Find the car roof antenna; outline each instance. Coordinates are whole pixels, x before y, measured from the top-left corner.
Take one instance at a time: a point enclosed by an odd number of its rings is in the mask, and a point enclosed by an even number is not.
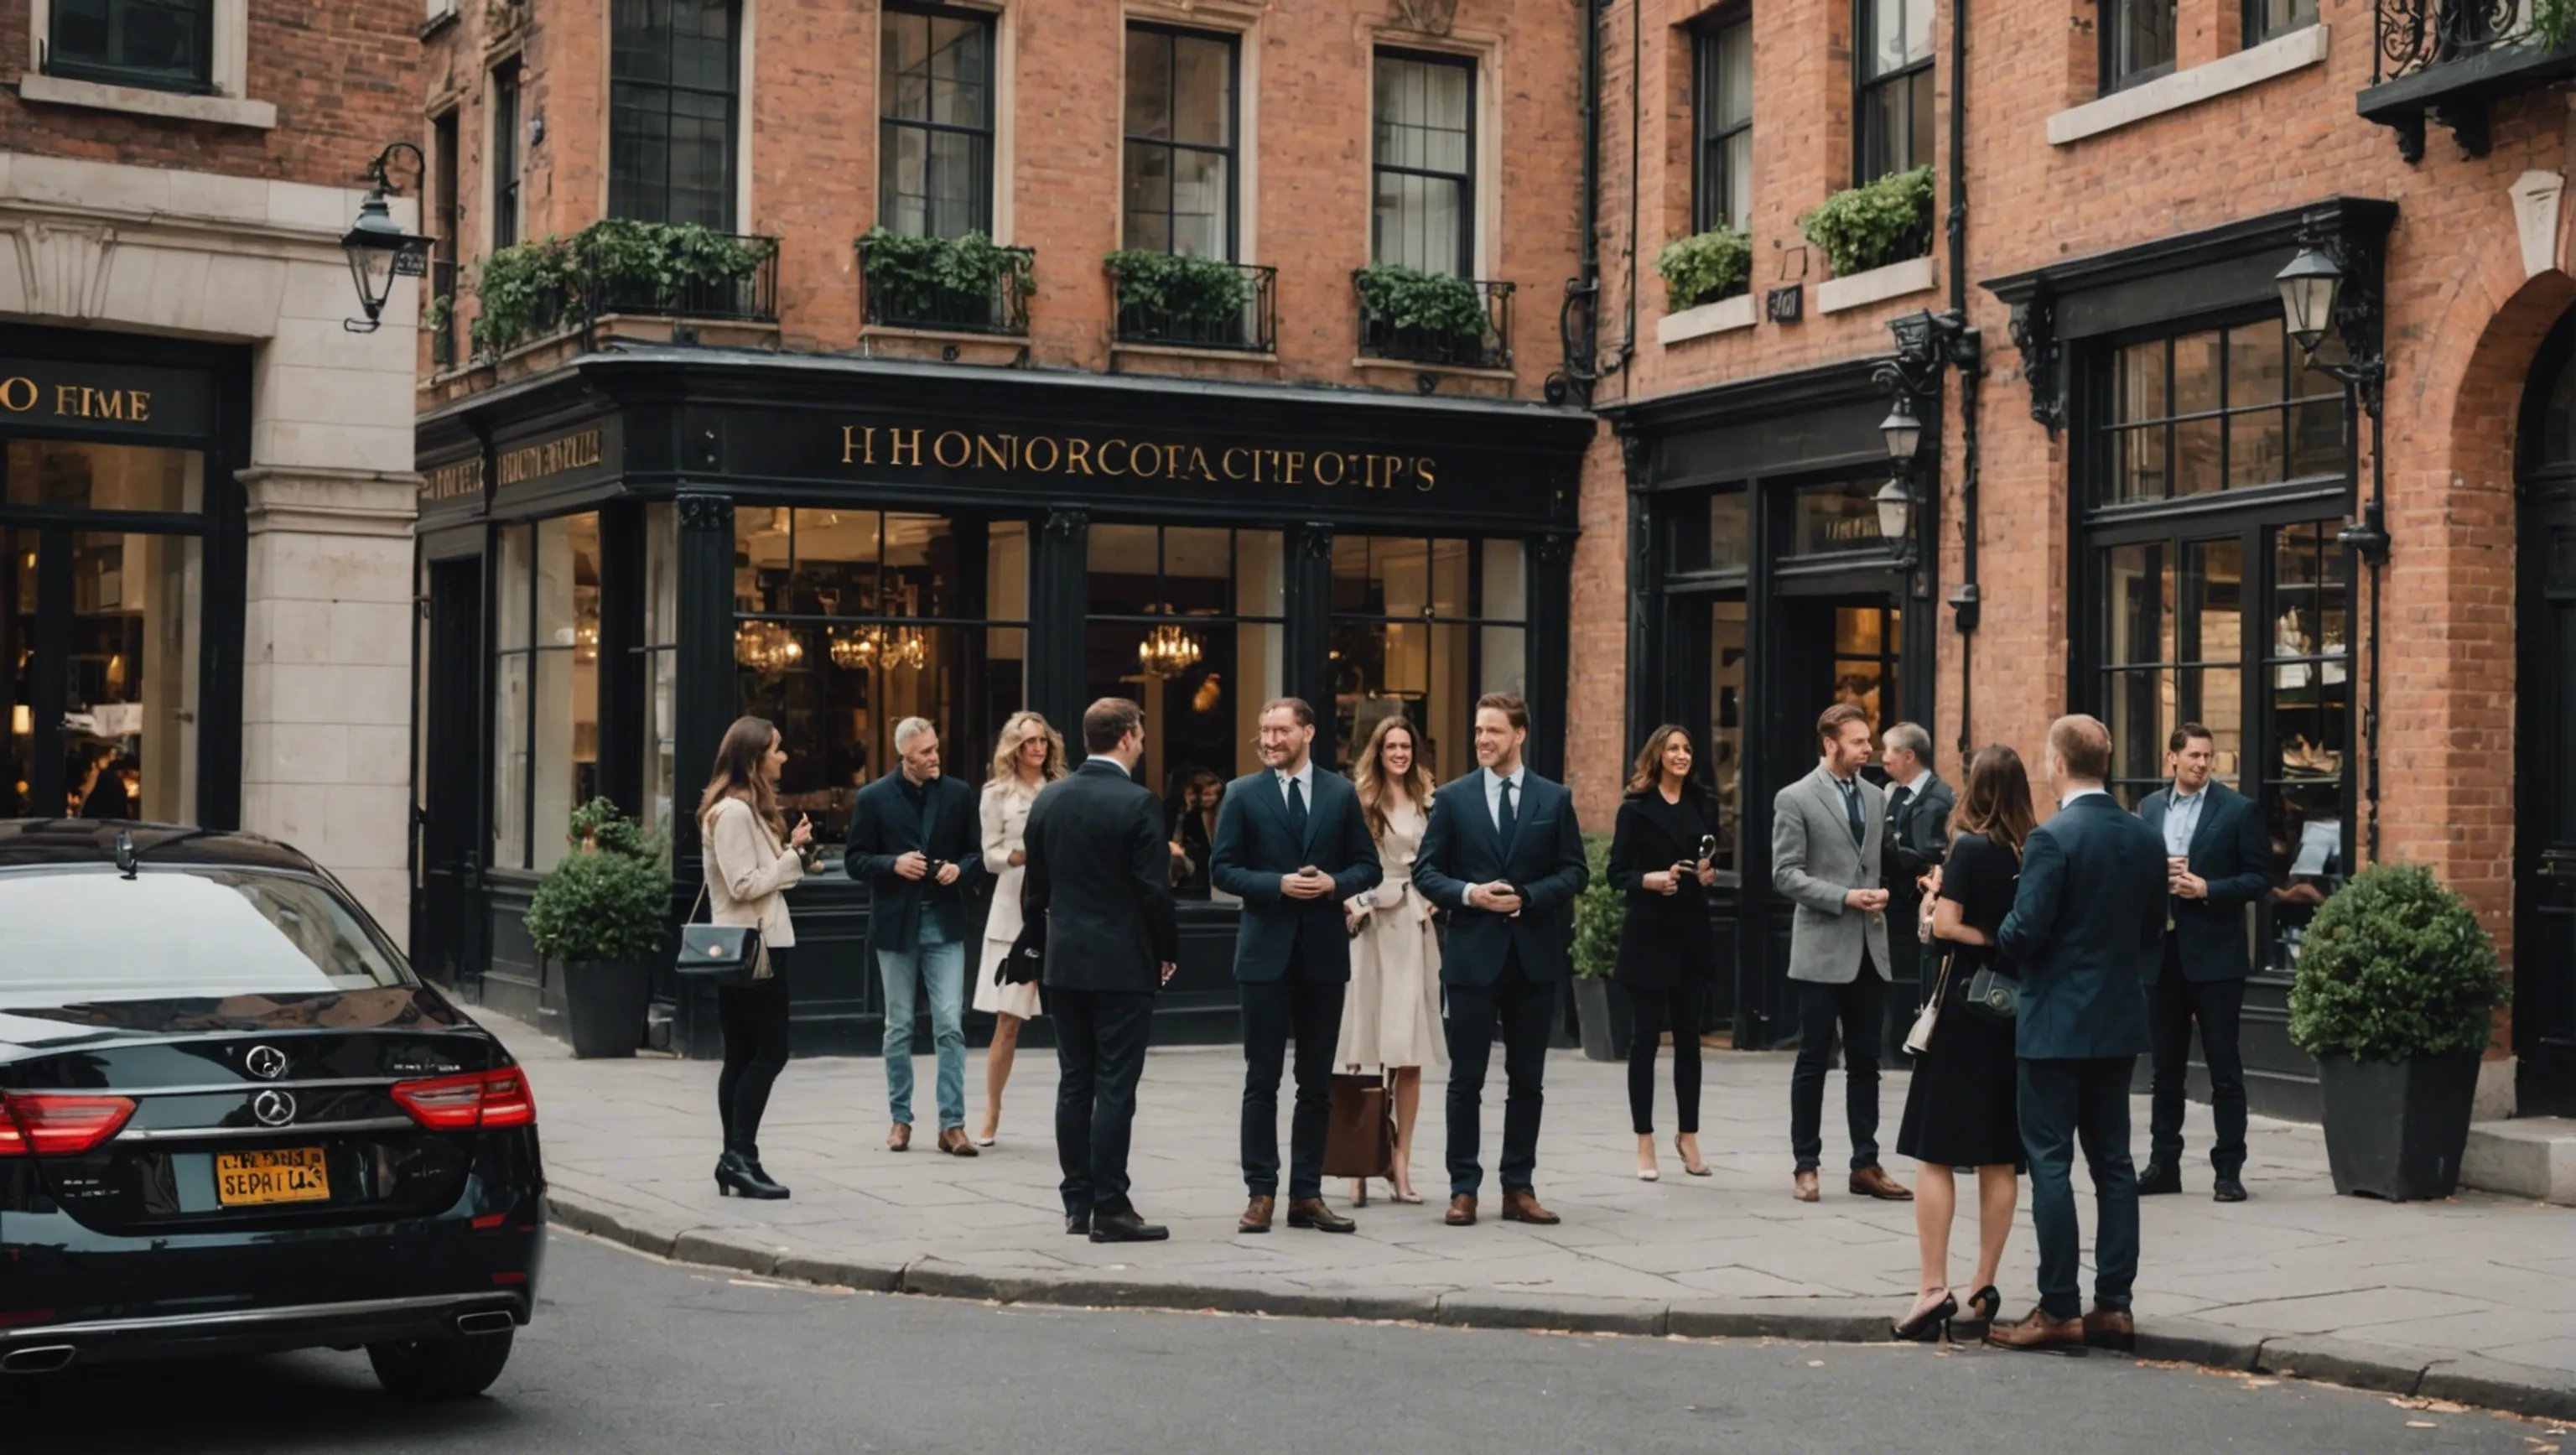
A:
[[[130,830],[119,829],[115,840],[114,853],[115,864],[124,878],[131,880],[136,878],[139,858]]]

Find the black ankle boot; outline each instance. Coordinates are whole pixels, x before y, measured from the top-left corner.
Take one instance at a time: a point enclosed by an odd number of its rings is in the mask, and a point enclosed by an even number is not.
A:
[[[721,1195],[738,1195],[746,1198],[768,1200],[784,1199],[790,1196],[789,1189],[769,1179],[751,1158],[739,1152],[728,1151],[720,1158],[714,1173]]]

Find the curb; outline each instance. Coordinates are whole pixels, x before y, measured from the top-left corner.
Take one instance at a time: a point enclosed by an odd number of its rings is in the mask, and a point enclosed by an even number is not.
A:
[[[1442,1293],[1364,1288],[1291,1288],[1252,1279],[982,1270],[927,1257],[896,1265],[789,1254],[750,1240],[751,1229],[702,1226],[670,1230],[642,1226],[638,1217],[550,1190],[546,1202],[552,1224],[677,1262],[820,1286],[1041,1307],[1108,1308],[1406,1322],[1460,1328],[1684,1338],[1766,1338],[1819,1343],[1885,1343],[1888,1324],[1885,1300],[1847,1297],[1640,1299],[1459,1290]],[[2464,1354],[2409,1350],[2316,1336],[2261,1336],[2219,1324],[2178,1317],[2158,1320],[2138,1334],[2135,1358],[2310,1380],[2406,1396],[2440,1399],[2542,1419],[2576,1420],[2576,1376]],[[1962,1338],[1982,1332],[1963,1321]]]

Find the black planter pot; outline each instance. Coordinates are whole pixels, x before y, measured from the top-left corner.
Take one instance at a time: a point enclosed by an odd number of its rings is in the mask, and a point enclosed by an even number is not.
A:
[[[1581,1044],[1587,1059],[1598,1061],[1624,1060],[1633,1034],[1634,1007],[1625,991],[1605,977],[1578,976],[1573,979],[1574,996],[1581,1033]]]
[[[652,963],[648,961],[576,961],[560,963],[566,1004],[565,1023],[573,1054],[580,1059],[634,1057],[644,1035],[651,994]]]
[[[2333,1183],[2338,1194],[2359,1194],[2395,1201],[2445,1198],[2455,1192],[2474,1102],[2480,1055],[2471,1051],[2395,1062],[2364,1062],[2341,1056],[2319,1057],[2323,1125]]]

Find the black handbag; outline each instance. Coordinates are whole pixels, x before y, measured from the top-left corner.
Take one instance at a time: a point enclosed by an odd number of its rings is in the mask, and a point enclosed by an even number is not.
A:
[[[755,927],[694,923],[698,908],[706,902],[704,885],[681,931],[675,969],[691,981],[725,988],[751,984],[765,952],[760,931]]]
[[[2009,1023],[2017,1019],[2020,988],[2017,978],[1988,964],[1972,974],[1965,991],[1965,1008],[1994,1021]]]
[[[997,963],[993,972],[995,985],[1031,984],[1039,981],[1044,959],[1046,934],[1044,915],[1025,923],[1006,955]]]

